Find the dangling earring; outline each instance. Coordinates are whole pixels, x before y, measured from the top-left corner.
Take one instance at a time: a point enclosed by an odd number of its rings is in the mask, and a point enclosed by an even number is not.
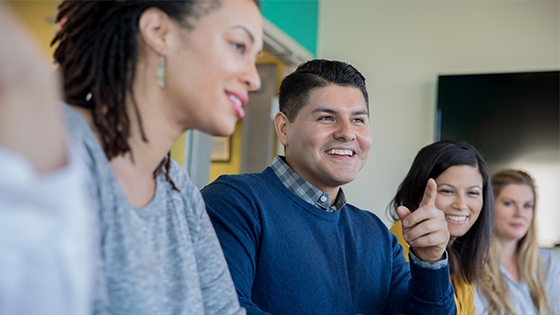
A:
[[[160,61],[159,66],[157,71],[158,79],[158,86],[163,89],[165,86],[165,56],[161,55],[160,56]]]

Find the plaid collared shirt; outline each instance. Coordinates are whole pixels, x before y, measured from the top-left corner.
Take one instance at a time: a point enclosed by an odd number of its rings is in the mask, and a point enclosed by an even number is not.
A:
[[[347,202],[342,188],[340,188],[335,201],[332,207],[330,207],[331,198],[328,194],[323,192],[304,179],[293,170],[285,161],[285,157],[281,156],[276,156],[271,165],[271,167],[285,187],[292,191],[293,193],[307,202],[329,212],[335,212],[341,209]]]

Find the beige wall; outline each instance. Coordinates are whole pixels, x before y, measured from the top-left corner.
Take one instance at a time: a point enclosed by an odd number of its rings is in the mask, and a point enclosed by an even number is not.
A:
[[[560,1],[363,1],[320,1],[318,57],[344,60],[356,66],[366,76],[370,95],[371,126],[373,141],[368,162],[356,180],[344,188],[350,201],[355,205],[374,211],[389,225],[385,210],[419,149],[434,140],[437,74],[452,74],[555,70],[560,69]]]

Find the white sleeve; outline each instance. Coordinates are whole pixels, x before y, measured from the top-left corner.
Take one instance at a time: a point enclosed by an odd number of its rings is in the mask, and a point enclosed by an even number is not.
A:
[[[0,146],[0,314],[72,314],[81,315],[90,313],[93,272],[93,245],[92,230],[95,226],[94,216],[88,208],[86,185],[88,173],[81,157],[81,147],[72,144],[68,152],[68,163],[65,167],[46,173],[38,174],[25,156]]]
[[[475,287],[474,305],[475,309],[475,314],[478,315],[488,315],[488,312],[486,308],[488,303],[487,300],[486,296],[483,294],[479,288]]]
[[[552,309],[552,314],[560,314],[560,261],[556,255],[551,251],[547,249],[540,249],[541,253],[541,257],[543,265],[543,269],[545,273],[547,297],[550,305]]]

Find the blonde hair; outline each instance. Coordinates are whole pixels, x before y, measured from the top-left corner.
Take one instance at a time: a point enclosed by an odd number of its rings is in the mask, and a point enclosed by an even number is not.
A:
[[[517,244],[518,264],[520,267],[520,275],[522,280],[527,284],[533,303],[538,314],[545,315],[552,314],[552,312],[543,286],[544,280],[542,269],[540,250],[537,243],[535,220],[537,195],[533,178],[526,172],[519,170],[506,169],[498,172],[492,176],[492,184],[494,195],[497,199],[504,187],[512,184],[529,186],[533,192],[534,202],[533,218],[527,233]],[[500,271],[500,246],[498,241],[493,237],[490,250],[488,263],[484,268],[485,275],[481,282],[481,290],[488,299],[487,309],[489,314],[495,314],[504,315],[517,314],[510,300],[507,284]]]

